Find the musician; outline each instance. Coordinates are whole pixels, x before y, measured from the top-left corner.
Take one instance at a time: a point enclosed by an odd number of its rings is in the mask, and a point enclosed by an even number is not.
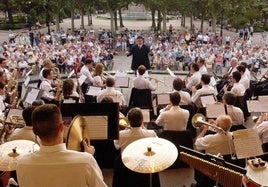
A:
[[[179,105],[187,105],[191,104],[192,101],[191,98],[190,94],[187,92],[182,90],[182,89],[184,85],[183,81],[178,77],[177,77],[173,80],[173,84],[174,92],[178,92],[180,95],[180,99],[181,97]]]
[[[105,79],[103,75],[103,67],[104,67],[102,63],[97,63],[94,70],[93,75],[93,80],[94,78],[93,85],[93,86],[104,87],[105,87]]]
[[[5,84],[1,82],[0,83],[0,111],[1,115],[3,112],[4,115],[6,108],[6,106],[9,104],[5,103],[6,95],[6,84]],[[0,116],[3,117],[2,115]]]
[[[50,59],[45,59],[43,62],[43,67],[40,72],[39,75],[40,82],[38,86],[39,87],[44,78],[43,75],[43,71],[46,69],[52,69],[53,65]]]
[[[240,83],[246,88],[244,89],[248,89],[250,86],[250,79],[248,79],[245,73],[246,69],[243,65],[239,65],[238,67],[237,65],[237,71],[240,73],[241,77],[240,81],[238,82]]]
[[[101,102],[104,97],[108,96],[112,98],[113,100],[113,102],[118,102],[119,104],[119,106],[123,106],[126,105],[125,98],[124,100],[124,95],[119,91],[115,89],[114,84],[115,86],[115,81],[113,77],[107,77],[106,82],[106,88],[100,91],[97,96],[97,101],[98,103]]]
[[[202,87],[199,89],[197,90],[194,86],[192,89],[192,95],[191,99],[193,103],[195,103],[197,107],[202,107],[202,105],[200,101],[200,96],[203,95],[210,94],[214,94],[216,97],[216,91],[213,87],[209,85],[211,77],[211,76],[207,74],[203,74],[201,77],[201,83]]]
[[[209,127],[206,125],[202,125],[203,128],[196,140],[195,145],[197,150],[205,150],[207,154],[208,153],[215,155],[219,154],[224,155],[228,155],[234,153],[234,146],[232,142],[232,135],[229,131],[232,125],[232,120],[230,116],[226,115],[221,115],[216,119],[215,124],[216,122],[215,126],[221,127],[222,131],[217,130],[217,134],[211,134],[204,136],[207,132]]]
[[[0,82],[4,83],[2,84],[7,84],[7,77],[5,72],[4,71],[0,71]]]
[[[245,71],[244,74],[248,80],[251,80],[251,74],[249,70],[248,66],[246,62],[242,62],[239,64],[245,67]]]
[[[46,105],[39,106],[34,110],[32,115],[33,131],[41,140],[40,150],[26,155],[18,161],[17,172],[18,182],[21,187],[52,186],[62,186],[60,187],[74,186],[106,187],[107,185],[104,183],[101,171],[96,161],[92,155],[94,153],[94,149],[92,146],[88,146],[84,140],[83,143],[85,150],[83,153],[66,149],[66,146],[63,142],[63,136],[64,126],[60,110],[56,105],[50,104],[44,104]]]
[[[155,137],[157,136],[155,132],[152,130],[147,130],[143,125],[143,116],[142,112],[140,108],[135,107],[135,108],[130,109],[128,113],[127,112],[127,117],[129,121],[131,128],[129,129],[121,130],[119,133],[119,138],[118,140],[114,140],[114,144],[117,149],[121,149],[121,154],[128,145],[136,140],[143,138],[150,137]]]
[[[43,92],[42,98],[48,101],[53,101],[54,99],[54,101],[58,100],[57,96],[55,96],[54,92],[58,91],[54,89],[53,90],[52,83],[54,75],[53,70],[49,69],[44,69],[43,72],[43,78],[44,76],[42,83],[41,81],[40,89],[44,91]]]
[[[30,106],[26,108],[25,108],[22,113],[22,116],[25,123],[25,126],[22,128],[16,128],[10,136],[9,139],[9,141],[18,140],[27,140],[32,141],[37,143],[37,135],[36,137],[33,131],[32,123],[31,118],[32,113],[35,108],[36,107]]]
[[[185,81],[185,85],[188,90],[191,90],[193,86],[194,87],[196,86],[200,83],[201,79],[201,73],[199,71],[199,65],[196,63],[192,63],[191,65],[191,69],[190,71],[192,75],[190,77],[186,77]]]
[[[201,58],[198,58],[197,63],[199,66],[199,73],[200,71],[201,75],[206,74],[208,73],[207,69],[205,65],[205,59]]]
[[[85,81],[82,85],[82,92],[85,94],[89,85],[93,85],[94,80],[93,77],[93,71],[94,61],[91,59],[86,59],[82,68],[81,69],[81,75],[82,75],[86,76],[86,80]]]
[[[262,113],[264,114],[260,115],[256,123],[253,127],[253,129],[256,129],[263,144],[266,143],[268,143],[268,113]]]
[[[188,124],[189,115],[190,115],[188,110],[187,110],[180,108],[179,104],[180,102],[180,94],[177,92],[172,92],[174,93],[170,93],[169,96],[170,102],[171,104],[160,110],[160,114],[157,118],[155,122],[158,126],[163,126],[164,128],[164,130],[181,131],[182,131],[186,130],[187,122]]]
[[[236,96],[232,93],[228,92],[224,94],[223,99],[223,104],[226,105],[227,114],[231,117],[232,121],[232,125],[231,129],[233,129],[232,131],[236,129],[241,129],[245,128],[244,125],[244,114],[242,110],[238,107],[234,106],[234,105],[236,101]]]
[[[157,88],[158,84],[158,80],[156,79],[155,78],[156,85],[153,85],[150,80],[149,80],[144,77],[144,73],[146,72],[146,67],[144,65],[140,65],[138,68],[138,75],[137,77],[133,79],[133,84],[135,88],[140,89],[149,89],[153,91],[155,91]]]
[[[1,57],[0,55],[0,71],[2,71],[6,73],[7,79],[8,81],[10,77],[11,76],[9,70],[7,68],[6,60],[8,60],[4,57]]]
[[[236,95],[237,96],[244,96],[245,91],[245,87],[240,83],[239,82],[241,78],[241,77],[240,73],[237,71],[236,71],[232,73],[231,81],[232,87],[230,91],[232,93]],[[223,89],[226,94],[227,89],[228,89],[226,85],[223,88]]]
[[[63,85],[62,89],[63,95],[64,98],[68,98],[72,97],[73,98],[77,98],[78,100],[79,96],[78,92],[74,89],[75,85],[73,80],[71,79],[67,79],[63,81]]]

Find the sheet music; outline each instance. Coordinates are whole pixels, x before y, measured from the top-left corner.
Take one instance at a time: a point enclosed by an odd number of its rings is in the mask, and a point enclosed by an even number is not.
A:
[[[215,98],[213,94],[208,94],[210,95],[201,95],[200,98],[201,103],[203,107],[205,107],[210,104],[214,104],[216,102]]]
[[[161,94],[157,94],[157,105],[166,105],[170,103],[169,98],[169,94],[167,93],[163,93]]]
[[[258,100],[261,102],[266,102],[267,104],[268,100],[268,96],[262,95],[264,96],[258,96]]]
[[[64,98],[63,103],[67,104],[65,103],[76,103],[76,100],[75,100],[71,98],[69,99],[65,99]]]
[[[119,77],[115,76],[115,87],[120,88],[120,87],[124,88],[128,88],[129,86],[129,77]]]
[[[85,81],[87,77],[85,75],[81,75],[78,80],[79,84],[82,85]]]
[[[143,115],[143,122],[145,123],[149,123],[150,121],[150,110],[148,109],[141,109],[141,111]]]
[[[257,100],[247,100],[247,105],[249,113],[250,112],[268,112],[268,102],[263,101],[261,102]]]
[[[27,75],[24,82],[24,86],[27,87],[28,87],[28,85],[30,81],[30,77],[28,76]]]
[[[40,91],[39,89],[31,88],[30,92],[28,89],[28,92],[26,94],[25,102],[29,104],[30,104],[34,103],[32,102],[36,100]]]
[[[108,116],[83,116],[85,120],[85,130],[89,133],[90,139],[97,140],[103,140],[108,139]]]
[[[74,73],[74,70],[73,70],[69,73],[68,78],[71,78]],[[81,85],[81,84],[80,83],[80,85]]]
[[[127,73],[123,71],[118,70],[115,74],[115,77],[127,77]]]
[[[206,114],[207,118],[216,118],[220,115],[222,114],[226,114],[226,112],[224,104],[220,103],[216,103],[212,104],[207,104],[206,107]]]
[[[245,129],[241,130],[238,130],[233,132],[234,144],[236,152],[237,158],[247,158],[256,156],[264,154],[263,153],[262,146],[262,143],[256,130],[254,129]]]
[[[86,94],[87,95],[97,96],[99,92],[99,90],[100,92],[102,88],[101,87],[91,86],[88,88],[88,90]]]

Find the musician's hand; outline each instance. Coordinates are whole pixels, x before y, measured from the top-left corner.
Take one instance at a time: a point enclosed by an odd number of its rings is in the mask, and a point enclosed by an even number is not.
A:
[[[86,140],[84,139],[82,140],[84,148],[84,152],[90,153],[90,154],[94,155],[95,151],[95,150],[94,146],[92,146],[88,145]]]
[[[228,91],[227,90],[227,85],[224,85],[223,88],[224,92]]]
[[[128,52],[127,50],[125,54],[128,56],[130,54],[129,50]]]
[[[194,85],[191,89],[192,93],[195,93],[197,90],[195,86]]]

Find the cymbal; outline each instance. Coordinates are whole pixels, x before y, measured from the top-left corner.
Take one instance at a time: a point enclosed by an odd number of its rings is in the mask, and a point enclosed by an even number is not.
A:
[[[1,145],[0,146],[0,170],[3,171],[11,171],[16,170],[17,162],[18,160],[26,154],[31,153],[36,151],[40,149],[39,145],[34,142],[27,140],[15,140],[13,141],[7,142]]]
[[[153,137],[149,138],[145,138],[137,140],[128,145],[124,150],[122,154],[122,160],[125,166],[131,170],[140,173],[153,173],[161,171],[167,168],[173,164],[176,160],[178,156],[178,151],[175,145],[171,142],[162,138]]]
[[[71,150],[82,151],[81,147],[81,143],[83,139],[83,138],[87,138],[89,142],[90,139],[88,125],[86,125],[86,122],[84,117],[79,115],[77,115],[72,121],[68,132],[66,144],[67,148]]]

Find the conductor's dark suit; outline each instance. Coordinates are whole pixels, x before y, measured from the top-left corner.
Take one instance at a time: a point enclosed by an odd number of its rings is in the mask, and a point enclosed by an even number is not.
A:
[[[150,70],[150,63],[149,59],[148,54],[150,51],[149,47],[145,46],[147,45],[142,45],[140,49],[138,45],[134,45],[131,50],[129,54],[127,56],[133,55],[133,57],[131,67],[132,70],[136,71],[140,65],[144,65],[148,71],[149,68]]]

